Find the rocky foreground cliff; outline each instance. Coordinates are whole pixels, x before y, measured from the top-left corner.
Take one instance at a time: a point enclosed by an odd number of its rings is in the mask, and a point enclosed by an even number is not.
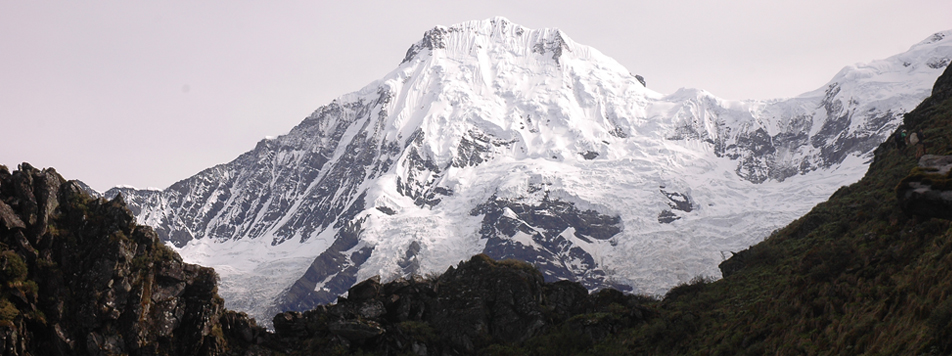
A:
[[[217,277],[213,269],[185,263],[175,252],[161,244],[152,228],[137,225],[120,197],[107,201],[90,197],[77,182],[65,180],[52,169],[39,170],[25,163],[12,173],[5,166],[0,166],[0,281],[0,350],[3,355],[84,355],[154,354],[205,355],[221,353],[224,343],[219,320],[223,314],[223,300],[217,296]]]

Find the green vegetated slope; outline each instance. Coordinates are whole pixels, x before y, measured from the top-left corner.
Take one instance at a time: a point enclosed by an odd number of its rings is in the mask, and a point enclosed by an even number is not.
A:
[[[952,350],[952,233],[949,221],[906,214],[899,208],[895,188],[916,166],[915,147],[899,151],[891,140],[879,146],[866,176],[859,182],[842,188],[807,214],[758,244],[722,263],[723,279],[712,283],[700,280],[672,289],[662,301],[652,306],[659,316],[642,325],[621,332],[602,346],[616,351],[640,354],[757,355],[769,354],[792,355],[882,355],[951,354]],[[933,154],[952,154],[952,71],[947,69],[937,82],[932,96],[905,117],[905,128],[911,132],[921,128],[927,137],[927,152]]]

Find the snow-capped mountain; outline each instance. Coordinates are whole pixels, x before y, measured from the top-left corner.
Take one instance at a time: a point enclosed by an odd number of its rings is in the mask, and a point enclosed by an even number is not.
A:
[[[645,293],[659,293],[696,275],[718,276],[717,264],[732,252],[745,248],[798,217],[840,187],[862,178],[872,151],[899,125],[902,115],[928,95],[933,82],[952,57],[952,31],[938,33],[897,56],[845,68],[820,89],[791,99],[764,101],[729,101],[697,89],[682,89],[668,96],[648,89],[641,78],[595,49],[576,43],[558,29],[528,29],[499,17],[429,30],[408,52],[397,68],[383,78],[318,109],[286,135],[260,141],[254,149],[225,164],[211,167],[162,191],[113,188],[105,196],[123,195],[140,223],[151,225],[190,262],[215,267],[229,308],[247,311],[267,323],[273,310],[308,308],[334,300],[356,282],[378,274],[385,280],[410,274],[437,273],[479,252],[498,259],[517,258],[535,264],[550,279],[573,279],[592,289],[609,286]]]

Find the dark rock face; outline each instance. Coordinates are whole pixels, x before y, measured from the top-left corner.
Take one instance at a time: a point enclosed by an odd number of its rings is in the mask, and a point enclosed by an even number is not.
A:
[[[682,211],[687,212],[691,212],[693,209],[693,205],[690,200],[690,197],[686,194],[675,192],[669,192],[662,190],[661,191],[669,200],[669,206],[673,209]]]
[[[152,228],[135,225],[133,217],[120,197],[107,201],[90,197],[83,186],[73,181],[67,182],[52,169],[38,170],[25,163],[12,173],[0,165],[0,258],[3,280],[0,307],[0,342],[4,355],[96,355],[119,354],[145,355],[164,354],[189,355],[214,355],[223,353],[226,339],[213,333],[223,310],[223,302],[217,295],[217,276],[212,269],[183,263],[176,253],[163,246]]]
[[[334,243],[314,260],[303,276],[296,281],[287,292],[283,293],[277,301],[275,311],[284,311],[288,310],[303,311],[316,307],[321,304],[331,303],[341,294],[356,283],[358,267],[369,258],[373,248],[366,247],[355,251],[358,243],[358,235],[360,231],[360,223],[348,225],[339,231]],[[321,287],[317,289],[317,284],[326,280]]]
[[[667,224],[677,220],[681,218],[674,213],[670,210],[663,210],[659,213],[658,218],[658,222],[663,224]]]
[[[542,272],[546,281],[556,281],[562,279],[574,280],[589,288],[610,284],[606,273],[600,269],[593,257],[577,244],[582,243],[592,243],[596,240],[609,240],[621,231],[621,219],[617,216],[604,215],[592,210],[581,211],[572,204],[562,201],[549,199],[547,194],[537,206],[515,201],[510,201],[493,197],[485,203],[479,205],[470,213],[475,216],[484,214],[482,226],[479,232],[481,238],[488,240],[483,252],[494,259],[515,259],[532,264]],[[570,235],[565,235],[571,229]],[[578,243],[571,241],[577,239]]]
[[[564,39],[559,30],[554,38],[537,43],[533,46],[532,51],[541,55],[548,53],[552,53],[551,58],[558,64],[560,64],[559,58],[561,57],[563,50],[571,51],[565,43]]]
[[[635,77],[638,81],[640,83],[645,87],[646,87],[646,81],[644,77],[640,75],[635,75]]]
[[[443,355],[476,354],[492,345],[517,345],[546,332],[556,326],[571,321],[587,331],[583,334],[595,340],[607,337],[622,327],[637,324],[649,317],[650,311],[640,305],[636,297],[624,295],[616,290],[607,290],[591,295],[579,283],[564,281],[548,284],[543,281],[543,276],[528,264],[512,260],[495,261],[484,255],[478,255],[434,279],[401,279],[382,285],[375,279],[364,281],[350,289],[347,298],[340,298],[337,304],[318,307],[306,312],[286,312],[274,316],[275,336],[265,344],[285,353],[306,352],[321,354],[333,350],[361,351],[384,355],[393,355],[406,353]],[[599,323],[609,308],[626,308],[630,311],[626,316]]]
[[[396,156],[406,148],[402,142],[383,142],[380,126],[387,115],[381,107],[391,100],[392,93],[381,88],[375,100],[341,104],[336,102],[319,109],[303,121],[287,135],[275,140],[262,140],[255,148],[231,162],[207,169],[162,191],[155,191],[114,188],[103,194],[109,199],[121,193],[140,220],[155,221],[160,238],[181,247],[193,238],[208,238],[223,240],[258,237],[269,233],[274,236],[272,245],[293,239],[304,241],[330,227],[338,228],[353,218],[363,207],[361,183],[389,170]],[[340,141],[349,127],[360,120],[359,134],[346,144]],[[339,149],[341,155],[330,166],[324,167]]]
[[[952,169],[952,156],[946,156],[924,155],[920,160],[917,169],[909,176],[902,180],[896,189],[897,198],[903,211],[908,214],[952,220],[952,177],[950,173]]]
[[[422,40],[418,43],[411,46],[406,53],[405,57],[401,63],[409,62],[420,52],[425,49],[431,50],[441,48],[445,48],[444,37],[447,31],[447,29],[439,27],[434,27],[434,28],[425,32]]]
[[[488,161],[494,158],[494,148],[501,147],[508,147],[517,141],[515,140],[502,140],[491,135],[482,132],[474,128],[469,131],[463,136],[457,149],[457,154],[454,158],[452,165],[456,167],[476,166],[483,162]]]
[[[467,263],[461,264],[458,269],[450,269],[440,277],[438,296],[456,296],[456,298],[447,298],[441,301],[439,308],[435,309],[430,322],[436,329],[450,335],[449,339],[456,349],[471,353],[482,338],[488,337],[496,342],[507,343],[521,342],[539,332],[545,324],[542,303],[544,289],[542,275],[528,264],[510,261],[512,268],[501,268],[498,263],[483,256],[476,256]]]
[[[396,188],[397,193],[410,198],[414,200],[414,204],[421,207],[431,207],[438,204],[443,200],[439,197],[452,195],[452,191],[434,184],[443,174],[444,169],[449,167],[440,168],[429,158],[424,158],[421,154],[423,142],[425,135],[422,130],[416,130],[407,141],[407,150],[409,154],[405,161],[406,173],[404,177],[397,177]],[[478,155],[480,151],[477,151],[476,155],[469,158],[474,160],[472,166],[482,162]],[[459,151],[463,151],[466,144],[462,144]]]
[[[694,206],[690,198],[687,194],[676,192],[667,192],[662,185],[660,192],[668,199],[668,203],[670,210],[666,209],[661,211],[658,216],[659,223],[670,223],[682,218],[677,214],[673,210],[681,211],[687,213],[691,212],[694,208]]]
[[[587,151],[583,153],[580,153],[582,157],[586,160],[592,160],[598,157],[599,155],[599,153],[597,152],[591,151]]]
[[[738,252],[731,252],[731,257],[725,260],[718,265],[718,267],[721,271],[723,278],[726,278],[741,270],[746,267],[748,261],[752,253],[749,248]]]

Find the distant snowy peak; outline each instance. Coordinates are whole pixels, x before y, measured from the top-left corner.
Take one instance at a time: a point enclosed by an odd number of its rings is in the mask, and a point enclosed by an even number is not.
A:
[[[903,53],[884,59],[845,67],[827,84],[815,90],[789,99],[762,101],[727,101],[698,89],[682,89],[661,99],[675,106],[660,115],[675,118],[677,127],[666,137],[670,139],[697,139],[712,143],[718,156],[729,158],[737,162],[736,175],[752,182],[780,181],[795,175],[833,167],[851,156],[869,159],[873,151],[901,122],[902,115],[928,96],[932,84],[952,57],[952,30],[933,35]]]
[[[930,82],[936,78],[936,72],[946,67],[952,59],[952,30],[936,33],[919,43],[910,47],[908,51],[887,58],[866,63],[860,63],[844,67],[840,72],[835,75],[831,82],[853,90],[876,90],[879,97],[897,89],[907,91],[913,87],[920,90],[931,90],[931,86],[923,84],[919,79],[926,79]],[[819,96],[825,95],[826,87],[801,95],[801,97]],[[890,83],[894,85],[881,85]]]
[[[939,47],[952,45],[952,29],[946,31],[938,32],[916,45],[912,46],[908,52],[899,55],[899,57],[915,55],[925,60],[925,63],[931,68],[935,69],[942,68],[950,63],[950,59],[947,53],[938,49]]]
[[[642,81],[612,59],[589,47],[577,44],[560,31],[551,29],[531,30],[511,23],[503,17],[446,27],[438,27],[426,32],[423,39],[411,47],[399,68],[357,93],[341,97],[338,102],[345,107],[371,102],[377,103],[378,131],[387,145],[405,145],[408,138],[413,138],[415,154],[423,161],[443,169],[455,164],[480,162],[494,151],[507,156],[555,159],[574,159],[587,154],[625,154],[624,150],[607,150],[603,146],[615,140],[636,134],[638,118],[644,118],[650,99],[662,96],[646,89]],[[461,157],[460,153],[472,149],[472,144],[490,145],[479,149],[481,158]]]
[[[514,23],[503,17],[496,17],[486,20],[465,22],[451,26],[437,26],[426,32],[421,40],[409,48],[402,63],[406,63],[415,60],[424,60],[430,57],[435,59],[468,60],[473,57],[486,64],[507,63],[495,71],[503,71],[507,68],[520,67],[524,70],[529,69],[550,70],[566,62],[577,61],[589,62],[594,66],[611,70],[617,75],[631,78],[645,86],[644,79],[630,74],[626,68],[613,59],[590,47],[576,43],[559,29],[529,29]],[[511,74],[527,74],[518,71]]]

